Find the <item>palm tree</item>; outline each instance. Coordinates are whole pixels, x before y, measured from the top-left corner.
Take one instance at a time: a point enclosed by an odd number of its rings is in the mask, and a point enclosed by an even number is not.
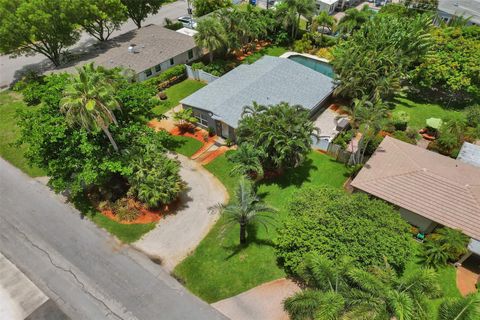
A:
[[[356,30],[360,29],[361,25],[369,20],[372,14],[367,4],[360,10],[355,9],[357,8],[352,8],[345,11],[345,16],[341,18],[338,24],[338,28],[339,32],[343,34],[347,34],[351,35]]]
[[[117,125],[117,121],[113,111],[120,108],[120,104],[115,95],[115,90],[104,73],[95,68],[92,63],[77,69],[78,73],[66,87],[63,93],[63,97],[60,101],[60,111],[65,114],[67,122],[71,125],[78,124],[83,128],[89,131],[96,131],[101,129],[108,138],[114,149],[118,153],[118,147],[109,130],[109,127],[112,123]]]
[[[323,293],[319,291],[307,289],[299,292],[284,300],[284,309],[289,315],[291,320],[304,320],[327,319],[337,319],[344,309],[345,307],[345,300],[342,295],[334,292],[329,292]]]
[[[292,40],[295,40],[299,26],[300,20],[302,16],[308,19],[312,17],[316,11],[316,5],[315,0],[286,0],[282,2],[284,2],[288,11],[291,17],[292,12],[295,14],[295,20],[292,25],[292,35],[291,33]]]
[[[326,31],[331,30],[333,30],[336,21],[334,17],[330,16],[326,11],[321,11],[318,16],[317,16],[313,19],[312,28],[312,32],[317,32],[318,27],[319,25],[322,29],[320,33],[320,47],[323,41],[323,35]]]
[[[199,21],[196,29],[198,33],[194,35],[194,39],[197,46],[208,49],[210,62],[214,61],[213,60],[213,55],[215,51],[220,49],[225,46],[226,42],[227,42],[224,28],[221,23],[217,20],[213,18],[206,18],[200,21]]]
[[[264,204],[256,194],[252,183],[243,177],[239,182],[239,183],[235,191],[235,201],[227,205],[219,204],[212,209],[219,210],[221,214],[226,215],[228,223],[238,223],[240,226],[240,244],[245,244],[246,240],[247,226],[254,222],[259,222],[266,228],[271,221],[268,219],[273,219],[273,217],[267,213],[276,212],[276,209]]]
[[[256,148],[251,144],[247,143],[243,143],[233,155],[229,156],[229,160],[234,164],[230,173],[232,175],[245,175],[252,178],[259,179],[263,177],[264,172],[263,167],[260,159],[266,155],[261,149]]]
[[[444,301],[440,306],[438,320],[473,320],[480,319],[480,293],[475,293],[462,298],[452,299]]]

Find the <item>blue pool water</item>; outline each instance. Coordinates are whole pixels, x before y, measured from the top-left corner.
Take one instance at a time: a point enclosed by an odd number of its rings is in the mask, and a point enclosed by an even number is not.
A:
[[[333,78],[334,76],[334,72],[332,67],[330,64],[314,59],[310,58],[300,55],[292,55],[287,58],[301,64],[307,67],[323,74],[329,77]]]

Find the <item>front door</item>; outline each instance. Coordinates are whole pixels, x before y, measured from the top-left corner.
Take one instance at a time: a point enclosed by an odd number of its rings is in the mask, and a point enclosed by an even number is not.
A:
[[[227,138],[229,138],[229,126],[226,124],[222,122],[221,124],[222,126],[222,137]]]

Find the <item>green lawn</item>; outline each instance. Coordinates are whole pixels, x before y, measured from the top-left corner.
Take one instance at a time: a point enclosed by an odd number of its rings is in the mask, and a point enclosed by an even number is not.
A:
[[[269,46],[260,50],[245,58],[242,62],[243,63],[251,64],[258,60],[262,57],[266,55],[273,56],[277,57],[282,55],[283,54],[288,51],[288,49],[284,47],[278,46]]]
[[[189,79],[187,79],[170,87],[165,90],[166,96],[167,94],[167,99],[158,106],[153,109],[153,112],[158,115],[164,113],[179,104],[179,101],[205,86],[206,84],[202,82]]]
[[[439,284],[441,288],[442,296],[437,299],[430,300],[430,309],[431,319],[433,320],[437,319],[438,309],[443,299],[448,298],[456,298],[461,297],[460,293],[456,285],[456,271],[455,267],[451,265],[447,265],[447,266],[440,268],[437,271]],[[405,274],[408,274],[417,269],[422,267],[421,259],[419,256],[422,244],[415,242],[415,255],[413,259],[406,265]]]
[[[202,143],[199,141],[193,138],[181,136],[172,136],[173,139],[175,144],[169,148],[173,151],[188,157],[192,156],[192,155],[202,147]]]
[[[413,128],[418,130],[425,127],[425,123],[426,119],[433,117],[445,119],[452,115],[461,114],[461,112],[452,109],[448,109],[438,104],[418,103],[408,99],[404,98],[396,98],[395,101],[396,102],[394,111],[403,111],[407,112],[410,116],[409,126]]]
[[[277,235],[276,227],[281,227],[282,220],[288,215],[285,207],[294,191],[304,184],[309,183],[317,185],[325,184],[340,188],[345,180],[345,166],[322,154],[312,152],[302,167],[288,171],[280,178],[270,182],[259,184],[258,193],[269,204],[279,210],[275,225],[267,230],[253,227],[249,228],[248,241],[246,246],[239,246],[239,225],[228,225],[222,217],[197,248],[194,253],[177,266],[173,273],[188,288],[194,293],[209,303],[238,294],[265,282],[284,277],[285,273],[282,267],[277,265],[272,241]],[[229,175],[231,165],[223,154],[205,167],[218,177],[231,193],[238,179]]]
[[[0,156],[32,177],[36,177],[46,175],[41,169],[34,167],[30,167],[24,157],[24,154],[26,147],[24,146],[19,147],[12,145],[20,136],[20,130],[16,124],[17,120],[15,116],[18,110],[25,110],[32,107],[28,107],[22,100],[20,95],[11,91],[0,92]]]

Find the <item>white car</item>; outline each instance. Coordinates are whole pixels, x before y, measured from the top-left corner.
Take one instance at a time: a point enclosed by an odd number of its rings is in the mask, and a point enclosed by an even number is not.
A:
[[[186,16],[181,16],[183,17],[179,17],[177,20],[183,24],[183,26],[188,28],[195,29],[197,25],[196,21],[191,18],[192,17]]]

